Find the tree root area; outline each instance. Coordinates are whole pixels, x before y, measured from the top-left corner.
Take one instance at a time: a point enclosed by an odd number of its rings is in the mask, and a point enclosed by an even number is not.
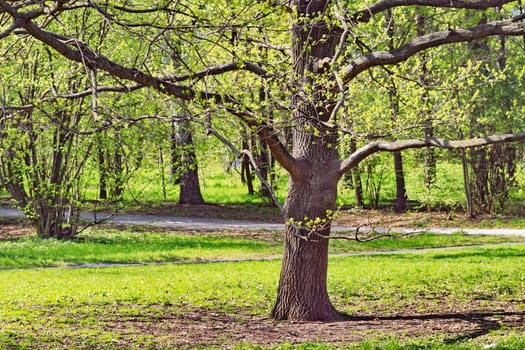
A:
[[[228,348],[240,344],[253,344],[263,346],[317,342],[339,345],[360,342],[368,340],[388,339],[407,340],[414,338],[425,338],[436,337],[445,343],[462,341],[481,337],[493,331],[501,330],[505,332],[512,330],[520,332],[525,331],[525,311],[519,311],[512,305],[507,305],[505,310],[500,309],[491,311],[462,310],[457,312],[435,313],[404,313],[392,315],[353,315],[347,317],[342,321],[328,323],[318,322],[276,322],[268,318],[246,315],[239,313],[233,314],[201,310],[187,311],[175,316],[162,317],[154,323],[135,322],[128,320],[134,324],[116,324],[114,329],[130,327],[143,334],[151,334],[156,339],[163,339],[161,346],[172,346],[178,348],[195,348],[211,346],[222,348]]]

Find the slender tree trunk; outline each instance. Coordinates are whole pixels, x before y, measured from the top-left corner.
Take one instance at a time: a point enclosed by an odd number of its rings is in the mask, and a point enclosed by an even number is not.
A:
[[[173,120],[171,127],[170,151],[171,164],[170,169],[170,177],[174,184],[179,184],[180,182],[181,175],[179,174],[180,170],[180,162],[181,156],[179,147],[177,134],[178,128],[178,122]]]
[[[124,189],[124,170],[122,157],[123,157],[121,150],[118,146],[114,151],[113,163],[111,167],[111,173],[113,180],[112,186],[110,192],[112,200],[117,200],[121,199]]]
[[[97,149],[98,155],[98,159],[99,179],[99,198],[103,200],[107,199],[107,170],[104,151],[99,140],[98,151]]]
[[[251,167],[249,157],[243,156],[241,160],[241,181],[247,185],[248,193],[250,195],[254,195],[253,178],[251,171]],[[243,137],[242,145],[242,149],[250,151],[249,143],[247,139],[249,137],[246,133]]]
[[[468,167],[468,162],[465,150],[462,150],[461,155],[463,173],[463,177],[464,187],[466,198],[467,215],[470,219],[475,217],[475,213],[473,208],[473,204],[471,192],[469,176]]]
[[[402,155],[401,152],[395,152],[393,153],[396,184],[396,198],[395,211],[401,213],[406,211],[407,207],[407,200],[404,175]]]
[[[268,181],[273,187],[272,175],[273,165],[273,158],[266,143],[262,138],[258,138],[258,144],[254,139],[254,145],[258,145],[260,149],[258,159],[258,165],[260,173],[264,180]],[[259,89],[259,101],[261,105],[265,106],[268,94],[269,93],[265,85],[261,85]],[[259,193],[264,196],[268,198],[270,203],[273,203],[272,199],[271,194],[267,188],[262,181],[260,181],[259,188]],[[273,112],[272,108],[268,106],[264,109],[263,113],[268,115],[268,124],[271,125],[273,124]],[[266,52],[266,49],[260,48],[263,50]]]
[[[420,115],[424,128],[424,137],[429,138],[434,137],[433,119],[427,108],[429,101],[429,95],[427,89],[429,77],[428,68],[426,62],[427,57],[425,53],[421,53],[422,63],[421,69],[418,80],[420,85],[423,87],[423,92],[420,98],[421,102]],[[437,174],[436,165],[436,154],[434,148],[428,148],[424,150],[425,178],[425,185],[429,190],[435,182]],[[417,34],[420,36],[424,35],[426,31],[426,19],[424,14],[419,13],[416,17]]]
[[[363,187],[360,174],[360,170],[359,166],[358,166],[351,170],[351,174],[354,188],[355,198],[355,206],[359,208],[363,208],[364,206],[363,191]],[[354,138],[350,142],[350,154],[354,153],[357,149],[357,144]]]
[[[159,164],[159,168],[161,175],[161,184],[162,188],[163,200],[166,200],[167,198],[166,183],[164,164],[164,160],[163,151],[162,145],[159,149],[159,158],[158,160]]]
[[[268,148],[264,141],[260,140],[260,151],[258,159],[258,166],[262,177],[267,181],[269,180],[269,175],[271,171],[271,159],[269,156]],[[259,193],[264,196],[271,200],[271,196],[266,187],[261,181],[259,185]]]
[[[394,152],[393,155],[396,184],[396,193],[395,212],[406,212],[407,202],[405,183],[403,168],[403,160],[401,152]],[[399,116],[399,104],[397,87],[394,78],[393,74],[389,72],[389,78],[390,82],[389,93],[390,105],[392,114],[390,119],[395,123]],[[391,10],[385,11],[387,31],[389,41],[389,49],[394,50],[395,19]]]

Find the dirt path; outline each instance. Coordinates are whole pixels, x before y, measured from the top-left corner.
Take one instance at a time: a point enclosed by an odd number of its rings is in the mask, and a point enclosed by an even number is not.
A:
[[[81,216],[85,222],[102,222],[110,224],[133,226],[138,226],[145,225],[163,228],[181,228],[211,230],[260,230],[279,231],[284,229],[284,223],[279,223],[252,221],[234,220],[215,218],[180,217],[165,215],[135,214],[121,214],[112,216],[102,213],[95,214],[91,213],[83,213]],[[505,235],[525,237],[525,229],[493,228],[447,228],[431,227],[418,229],[397,226],[392,228],[388,227],[374,227],[374,230],[379,233],[385,233],[393,230],[396,232],[404,233],[416,231],[443,234],[450,234],[458,232],[475,235],[483,234],[488,235]],[[10,218],[12,219],[23,218],[23,214],[18,210],[10,208],[0,208],[0,218]],[[331,230],[335,232],[354,231],[356,227],[336,224]],[[366,232],[368,228],[362,227],[359,232]]]

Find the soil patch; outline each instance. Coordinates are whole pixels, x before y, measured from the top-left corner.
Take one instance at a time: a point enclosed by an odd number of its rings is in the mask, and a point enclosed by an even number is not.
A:
[[[34,230],[28,223],[14,220],[0,220],[0,241],[5,240],[10,240],[34,234]]]
[[[402,340],[419,337],[427,338],[436,337],[445,342],[454,342],[480,337],[494,331],[525,331],[525,311],[517,311],[517,305],[508,303],[499,305],[493,309],[454,309],[455,305],[448,305],[446,309],[454,310],[436,313],[405,313],[386,315],[362,314],[352,315],[343,321],[330,323],[312,322],[275,322],[268,318],[248,315],[240,313],[232,314],[202,310],[187,311],[176,315],[164,314],[151,323],[132,319],[112,325],[116,330],[134,329],[142,334],[151,334],[164,345],[177,348],[197,348],[211,346],[227,348],[244,343],[266,346],[286,343],[293,344],[312,342],[321,342],[337,345],[360,342],[367,340],[384,338]]]

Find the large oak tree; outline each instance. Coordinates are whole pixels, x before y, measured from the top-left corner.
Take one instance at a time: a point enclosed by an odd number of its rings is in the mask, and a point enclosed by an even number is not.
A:
[[[421,52],[447,44],[468,42],[492,36],[525,36],[525,16],[518,11],[518,2],[509,0],[386,0],[364,3],[360,10],[353,4],[336,0],[246,1],[228,2],[231,12],[218,11],[204,21],[206,6],[213,6],[204,0],[199,4],[182,1],[145,2],[41,1],[12,1],[0,0],[0,39],[15,35],[27,40],[37,40],[76,64],[83,65],[91,72],[104,72],[120,83],[114,86],[97,86],[92,98],[105,91],[122,93],[143,88],[151,88],[162,94],[224,111],[244,122],[266,142],[274,157],[289,174],[289,187],[284,207],[286,226],[283,260],[277,298],[272,314],[277,320],[335,320],[340,317],[331,304],[326,288],[330,215],[335,206],[338,182],[344,174],[357,166],[361,161],[378,152],[397,152],[411,148],[439,147],[461,149],[499,143],[525,140],[525,133],[511,134],[456,141],[432,138],[371,142],[344,158],[339,153],[339,135],[347,88],[365,71],[406,61]],[[112,56],[111,50],[103,45],[96,48],[77,39],[77,34],[69,31],[60,19],[76,11],[89,11],[94,20],[107,21],[111,28],[128,37],[147,41],[144,56],[150,60],[162,45],[155,45],[162,38],[174,38],[191,30],[193,39],[206,37],[205,31],[220,34],[194,45],[195,52],[200,52],[200,61],[185,74],[165,74],[144,63]],[[279,120],[292,134],[291,150],[279,138],[283,133],[247,102],[243,84],[223,87],[219,80],[233,72],[245,72],[266,79],[276,79],[281,73],[279,66],[227,54],[216,56],[225,62],[211,64],[206,55],[219,46],[230,53],[225,41],[250,28],[267,34],[284,29],[273,13],[287,14],[291,22],[288,32],[254,38],[242,37],[247,50],[249,45],[278,51],[284,57],[282,66],[291,67],[283,83],[288,94],[288,103],[283,107],[281,86],[268,84],[269,95],[277,107],[288,111],[285,120]],[[487,23],[462,26],[441,24],[442,29],[417,36],[399,38],[394,48],[380,41],[385,11],[395,14],[397,9],[410,9],[416,6],[429,7],[451,12],[464,11],[498,12],[500,19]],[[288,39],[287,43],[271,41],[279,37]],[[249,14],[247,8],[257,8]],[[130,56],[136,56],[130,46]]]

